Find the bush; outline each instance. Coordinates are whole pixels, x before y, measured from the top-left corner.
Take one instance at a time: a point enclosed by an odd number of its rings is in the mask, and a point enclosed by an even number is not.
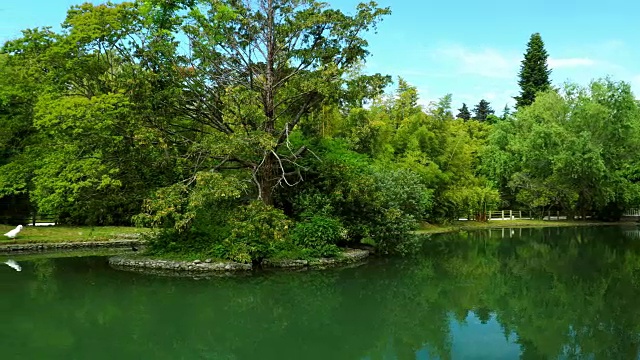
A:
[[[308,253],[311,257],[332,257],[338,255],[340,251],[336,244],[340,241],[346,238],[346,230],[338,218],[326,215],[317,214],[311,216],[296,224],[292,232],[292,239],[295,244],[307,249]]]
[[[426,217],[433,203],[432,190],[427,187],[416,173],[407,169],[394,169],[392,163],[385,167],[379,166],[371,166],[367,173],[360,175],[369,177],[372,187],[355,187],[351,189],[352,194],[341,206],[335,204],[336,208],[349,209],[348,212],[342,212],[344,222],[347,226],[349,235],[357,239],[375,245],[381,253],[394,253],[405,254],[411,251],[416,242],[416,238],[412,233],[418,226],[418,222]]]
[[[255,201],[245,206],[238,207],[230,219],[229,225],[231,229],[230,235],[222,243],[229,252],[229,258],[235,261],[249,263],[249,262],[258,263],[275,252],[278,243],[288,242],[288,230],[291,222],[281,210],[266,205],[259,201]]]
[[[406,255],[414,251],[419,243],[419,237],[411,231],[416,230],[417,223],[414,217],[396,208],[390,208],[383,211],[370,222],[370,226],[371,238],[380,253],[387,254],[395,254]]]
[[[179,232],[172,228],[165,228],[151,233],[143,235],[143,240],[146,240],[148,254],[153,255],[182,254],[181,255],[191,254],[197,256],[203,256],[218,259],[229,259],[229,250],[223,246],[219,239],[214,236],[210,233],[199,231],[192,229],[185,232]]]
[[[344,143],[328,140],[321,144],[320,161],[308,164],[309,173],[304,184],[305,189],[296,195],[290,195],[294,200],[292,206],[294,216],[301,218],[301,224],[294,230],[295,242],[301,242],[303,235],[316,243],[307,246],[312,247],[327,241],[323,237],[326,230],[321,227],[329,224],[327,217],[337,220],[343,226],[342,237],[334,237],[330,239],[340,246],[349,242],[374,244],[382,253],[407,253],[407,247],[415,243],[412,231],[417,228],[418,222],[427,216],[433,205],[433,190],[428,187],[425,180],[415,170],[392,163],[375,163],[366,156],[349,150]]]

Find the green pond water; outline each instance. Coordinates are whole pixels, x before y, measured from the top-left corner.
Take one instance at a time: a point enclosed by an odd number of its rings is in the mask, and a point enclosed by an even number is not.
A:
[[[562,228],[489,230],[433,236],[415,258],[376,259],[361,267],[296,273],[262,273],[241,277],[200,279],[163,277],[119,271],[110,268],[105,256],[40,259],[13,257],[23,269],[19,272],[5,265],[0,266],[0,359],[495,359],[638,359],[640,337],[640,234],[635,227]]]

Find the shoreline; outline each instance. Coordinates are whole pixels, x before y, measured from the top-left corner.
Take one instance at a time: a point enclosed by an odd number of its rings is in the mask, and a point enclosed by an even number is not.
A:
[[[551,220],[494,220],[487,222],[465,221],[457,221],[449,225],[425,224],[413,233],[424,235],[462,231],[468,231],[494,228],[524,228],[547,227],[594,226],[635,226],[640,224],[632,220],[612,222]],[[0,240],[0,255],[15,254],[35,254],[60,251],[64,252],[99,249],[121,249],[133,246],[144,246],[144,241],[139,239],[137,234],[118,234],[118,236],[108,240],[86,241],[67,241],[25,242],[13,241],[8,244],[3,244]],[[305,260],[297,260],[300,262],[297,266],[294,262],[285,267],[303,267]]]
[[[487,229],[514,228],[535,228],[558,227],[587,226],[635,226],[640,225],[634,221],[627,221],[623,220],[615,222],[579,221],[553,220],[492,220],[487,222],[465,221],[459,221],[449,225],[435,225],[429,224],[414,232],[420,235],[424,235],[455,232],[460,231],[469,231]]]
[[[110,240],[27,243],[20,243],[0,244],[0,256],[17,256],[40,255],[55,257],[56,253],[66,257],[76,254],[80,256],[84,253],[101,252],[106,256],[110,256],[109,263],[112,267],[130,271],[145,272],[170,272],[172,276],[181,275],[175,273],[196,274],[221,274],[228,273],[237,274],[255,270],[251,264],[244,264],[227,261],[210,262],[197,260],[169,260],[144,256],[127,250],[133,246],[144,248],[144,241],[139,239],[134,235],[121,235]],[[413,233],[420,235],[427,235],[489,229],[512,228],[532,228],[590,226],[636,226],[640,225],[634,221],[626,220],[611,222],[547,220],[496,220],[488,222],[459,221],[449,225],[435,225],[427,224]],[[266,259],[257,267],[266,270],[274,269],[279,270],[302,271],[313,269],[321,269],[335,267],[358,266],[365,262],[374,253],[370,250],[360,249],[346,249],[341,256],[334,258],[323,258],[307,260],[295,259]]]
[[[247,273],[257,269],[251,264],[247,264],[230,261],[213,261],[209,259],[204,260],[180,261],[160,259],[136,255],[119,255],[109,258],[109,265],[115,269],[120,270],[160,275],[179,276],[204,275],[229,275]],[[309,270],[358,265],[364,264],[371,254],[370,250],[358,249],[347,249],[337,258],[320,258],[308,260],[270,259],[263,260],[259,267],[264,270],[274,269],[287,270]]]
[[[142,246],[143,241],[135,239],[116,239],[107,241],[61,242],[37,243],[16,243],[0,245],[0,255],[17,254],[36,254],[46,252],[66,252],[93,249],[118,249],[127,248],[133,246]]]

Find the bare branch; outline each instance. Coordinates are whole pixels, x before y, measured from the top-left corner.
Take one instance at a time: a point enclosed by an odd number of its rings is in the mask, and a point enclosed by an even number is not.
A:
[[[302,177],[300,174],[300,179],[296,182],[292,184],[288,182],[286,175],[288,174],[285,170],[281,159],[277,154],[275,151],[271,150],[271,152],[275,157],[278,161],[282,174],[283,175],[278,178],[278,181],[275,186],[280,185],[284,181],[285,184],[291,187],[292,187],[303,181]]]

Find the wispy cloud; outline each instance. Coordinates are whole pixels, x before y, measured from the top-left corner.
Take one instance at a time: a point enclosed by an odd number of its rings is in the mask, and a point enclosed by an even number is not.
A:
[[[444,41],[416,48],[406,60],[398,63],[394,72],[420,88],[420,105],[425,105],[448,93],[453,93],[453,108],[458,109],[463,101],[471,108],[482,99],[489,101],[498,114],[506,104],[513,106],[514,102],[513,97],[519,93],[517,82],[521,62],[523,57],[521,43],[518,47],[490,46],[479,46],[457,42]],[[640,97],[640,71],[628,61],[640,55],[640,51],[631,52],[625,42],[614,40],[603,43],[594,43],[566,46],[550,51],[549,66],[552,70],[552,82],[557,86],[569,80],[585,86],[594,78],[610,75],[615,79],[629,81],[638,97]],[[625,54],[625,49],[628,54],[622,57],[618,55]]]
[[[519,62],[518,56],[490,48],[476,49],[469,48],[459,45],[446,45],[435,50],[434,55],[453,66],[458,73],[471,74],[489,78],[502,78],[500,79],[512,78],[516,75]]]
[[[568,68],[586,66],[593,66],[597,62],[589,58],[549,58],[548,63],[551,68]]]
[[[592,43],[587,45],[583,45],[577,49],[580,51],[586,50],[589,53],[596,53],[602,56],[618,56],[622,54],[627,55],[630,48],[624,41],[617,39],[611,39],[607,41]]]

